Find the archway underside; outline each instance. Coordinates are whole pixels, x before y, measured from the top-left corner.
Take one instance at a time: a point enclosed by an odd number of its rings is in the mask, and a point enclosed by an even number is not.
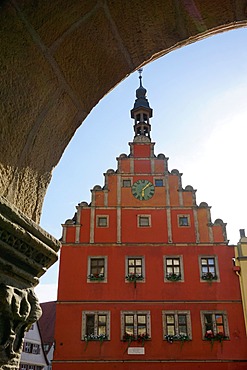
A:
[[[136,1],[132,2],[107,0],[77,0],[70,2],[63,0],[48,1],[18,0],[11,0],[3,3],[0,9],[1,25],[0,33],[1,96],[1,127],[0,144],[1,163],[0,195],[6,198],[34,221],[39,222],[43,200],[51,177],[51,173],[76,130],[99,100],[128,75],[141,66],[177,48],[217,33],[247,25],[247,0],[220,0],[216,1],[192,0],[156,0]]]

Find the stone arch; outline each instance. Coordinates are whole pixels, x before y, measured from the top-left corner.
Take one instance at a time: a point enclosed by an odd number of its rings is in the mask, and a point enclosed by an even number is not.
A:
[[[139,67],[177,48],[217,33],[247,25],[247,0],[227,1],[223,0],[215,1],[192,0],[171,1],[157,0],[135,1],[126,5],[126,1],[94,0],[76,0],[72,3],[65,0],[44,1],[27,0],[2,2],[0,9],[1,24],[0,37],[1,48],[0,59],[2,76],[1,97],[1,133],[0,138],[1,164],[1,194],[35,221],[39,221],[43,199],[51,177],[51,171],[58,162],[64,150],[76,130],[100,99],[123,79]]]

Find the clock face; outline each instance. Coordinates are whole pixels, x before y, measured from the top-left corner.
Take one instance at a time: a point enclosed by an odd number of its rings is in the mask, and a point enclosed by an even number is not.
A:
[[[134,197],[140,200],[147,200],[151,198],[154,194],[155,190],[154,186],[150,181],[146,180],[139,180],[133,184],[132,189],[132,193]]]

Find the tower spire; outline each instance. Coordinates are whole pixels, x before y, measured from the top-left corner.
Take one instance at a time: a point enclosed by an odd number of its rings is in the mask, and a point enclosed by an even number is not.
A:
[[[142,82],[142,73],[143,69],[142,68],[138,70],[139,74],[140,85],[136,92],[136,98],[133,109],[131,111],[131,118],[135,119],[134,126],[134,131],[135,135],[134,138],[134,142],[137,141],[150,142],[151,140],[150,134],[151,130],[151,126],[149,120],[152,116],[152,110],[149,105],[148,99],[146,97],[147,90],[143,87]]]

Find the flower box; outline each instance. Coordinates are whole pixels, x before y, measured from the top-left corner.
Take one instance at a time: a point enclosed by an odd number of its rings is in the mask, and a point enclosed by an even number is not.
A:
[[[165,335],[165,341],[166,339],[168,343],[173,343],[174,341],[178,341],[182,342],[189,341],[190,339],[188,335],[184,334],[176,334],[174,335]]]
[[[170,273],[171,274],[167,274],[166,277],[167,280],[175,282],[181,280],[181,276],[180,274]]]
[[[204,280],[208,281],[217,280],[217,278],[218,278],[216,274],[213,274],[210,272],[207,273],[202,275],[201,278]]]

